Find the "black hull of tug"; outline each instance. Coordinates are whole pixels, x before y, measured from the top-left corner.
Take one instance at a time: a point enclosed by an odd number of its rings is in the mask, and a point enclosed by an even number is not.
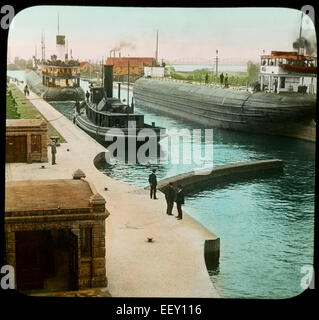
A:
[[[112,140],[106,140],[107,135],[111,136],[109,130],[116,129],[111,127],[101,127],[94,124],[85,117],[81,115],[77,114],[74,119],[74,123],[88,134],[98,142],[106,148],[116,141],[116,136],[112,135]],[[136,135],[132,135],[128,136],[128,128],[117,128],[122,130],[124,134],[125,140],[125,146],[127,146],[131,141],[135,141],[137,147],[145,143],[147,140],[141,141],[137,141],[137,135],[140,130],[145,129],[152,129],[156,135],[156,139],[157,143],[163,138],[167,137],[166,130],[163,128],[155,127],[145,124],[145,128],[136,128]]]

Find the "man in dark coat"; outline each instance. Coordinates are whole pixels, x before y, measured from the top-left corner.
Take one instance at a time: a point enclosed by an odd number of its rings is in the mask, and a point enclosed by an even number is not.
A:
[[[227,89],[228,85],[228,75],[227,72],[224,80],[225,86]]]
[[[56,164],[55,160],[55,156],[57,151],[56,150],[56,143],[54,139],[51,144],[52,161],[52,165],[55,165]]]
[[[165,212],[169,215],[172,215],[172,210],[174,205],[174,201],[176,196],[176,193],[172,183],[170,182],[168,186],[165,191],[165,197],[167,204],[167,212]]]
[[[220,75],[220,83],[223,84],[224,78],[224,76],[222,72]]]
[[[176,217],[178,220],[182,219],[182,204],[184,204],[184,194],[183,190],[182,185],[179,185],[177,191],[176,195],[176,199],[175,201],[177,206],[178,216]]]
[[[150,196],[151,200],[153,196],[153,199],[157,199],[156,195],[157,179],[157,178],[155,174],[156,170],[155,169],[151,171],[153,172],[149,175],[150,192]]]
[[[90,94],[87,90],[86,95],[87,102],[89,102]]]

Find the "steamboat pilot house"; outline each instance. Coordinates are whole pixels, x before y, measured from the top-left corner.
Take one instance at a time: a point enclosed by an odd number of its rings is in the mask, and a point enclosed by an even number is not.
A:
[[[262,91],[278,93],[287,92],[292,92],[312,94],[316,94],[317,80],[316,76],[317,70],[317,57],[308,56],[294,52],[272,51],[270,55],[261,55],[260,78],[260,85]]]
[[[41,70],[42,68],[42,82],[44,86],[51,87],[68,87],[75,88],[80,86],[80,69],[79,62],[74,60],[64,60],[66,61],[57,60],[57,56],[53,55],[50,60],[46,60],[42,65]]]

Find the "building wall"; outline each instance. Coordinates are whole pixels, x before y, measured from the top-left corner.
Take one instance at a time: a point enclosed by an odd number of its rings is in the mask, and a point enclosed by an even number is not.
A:
[[[38,127],[6,127],[6,137],[22,136],[26,136],[27,146],[27,163],[38,162],[48,162],[47,148],[48,138],[47,131],[47,127],[45,123]]]
[[[156,77],[156,78],[160,77],[162,78],[164,77],[165,69],[164,67],[144,67],[144,76]]]
[[[130,74],[130,81],[134,82],[138,78],[144,75],[144,67],[150,66],[155,66],[156,64],[155,58],[151,58],[147,57],[143,58],[131,57],[126,57],[124,58],[109,58],[105,61],[107,65],[113,65],[113,73],[115,81],[127,81],[128,69]]]
[[[51,217],[50,221],[42,216],[35,217],[32,211],[23,213],[23,216],[17,212],[12,214],[20,215],[20,217],[5,217],[5,224],[6,246],[6,263],[13,266],[16,270],[16,252],[15,233],[22,231],[34,231],[68,229],[77,237],[78,257],[78,288],[80,289],[94,287],[103,287],[107,286],[107,282],[105,266],[105,217],[101,219],[91,218],[88,217],[83,221],[76,217],[78,214],[66,215],[62,218],[63,212],[62,209],[58,217]],[[82,257],[81,246],[81,230],[86,228],[92,228],[91,249],[91,256],[87,257]]]

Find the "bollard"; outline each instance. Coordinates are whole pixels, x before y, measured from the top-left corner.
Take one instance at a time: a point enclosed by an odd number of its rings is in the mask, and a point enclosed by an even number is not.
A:
[[[213,270],[217,268],[219,264],[220,250],[220,238],[215,238],[217,239],[213,239],[205,240],[204,249],[204,254],[206,266],[208,270]]]

